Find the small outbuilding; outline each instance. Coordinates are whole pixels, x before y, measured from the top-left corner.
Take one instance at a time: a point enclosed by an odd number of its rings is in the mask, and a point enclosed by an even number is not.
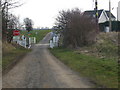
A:
[[[105,31],[109,32],[109,16],[110,12],[108,10],[100,9],[102,10],[98,10],[98,22],[100,31],[102,31],[107,32]],[[111,13],[111,17],[112,27],[112,31],[118,31],[119,29],[118,24],[119,26],[119,22],[117,20],[116,22],[116,17]],[[85,11],[83,15],[87,17],[90,17],[94,22],[96,19],[96,11],[94,10],[88,10],[90,11]]]

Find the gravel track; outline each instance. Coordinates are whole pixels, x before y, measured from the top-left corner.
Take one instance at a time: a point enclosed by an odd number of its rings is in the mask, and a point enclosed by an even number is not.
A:
[[[72,71],[71,69],[66,66],[56,58],[49,52],[47,48],[48,48],[49,44],[48,43],[51,37],[51,33],[47,34],[45,38],[39,43],[33,46],[33,48],[32,52],[29,53],[7,73],[4,76],[3,74],[3,79],[2,83],[3,88],[89,88],[94,86],[94,85],[90,83],[90,82],[83,78],[78,76],[76,72]]]

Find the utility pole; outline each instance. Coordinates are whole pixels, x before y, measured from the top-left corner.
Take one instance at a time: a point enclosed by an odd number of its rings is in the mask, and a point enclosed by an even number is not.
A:
[[[3,17],[2,8],[2,1],[0,0],[0,39],[2,42],[2,15]]]
[[[96,24],[98,24],[98,4],[97,0],[95,0],[95,12],[96,20]]]
[[[118,2],[117,13],[117,20],[120,21],[120,1]]]
[[[0,1],[0,63],[2,63],[2,9],[1,0]],[[0,89],[2,89],[2,65],[0,65]]]
[[[117,22],[118,20],[118,6],[117,8]]]
[[[2,7],[1,0],[0,1],[0,37],[1,35],[0,40],[2,37]]]
[[[117,11],[117,28],[119,32],[120,25],[119,27],[120,15],[120,1],[118,2]]]
[[[112,31],[112,27],[111,16],[111,0],[109,0],[109,31],[111,32]]]
[[[99,32],[99,28],[98,19],[98,4],[97,0],[95,0],[95,14],[96,20],[97,32]]]

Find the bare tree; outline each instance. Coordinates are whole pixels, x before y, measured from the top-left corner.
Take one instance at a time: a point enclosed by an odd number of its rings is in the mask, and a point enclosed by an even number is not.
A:
[[[18,29],[19,23],[19,18],[12,14],[8,15],[8,24],[7,28],[8,26],[7,33],[7,42],[11,43],[13,36],[13,30]]]
[[[24,4],[19,2],[21,1],[17,0],[1,0],[1,4],[3,12],[6,8],[6,5],[8,9],[10,9],[22,6]]]
[[[31,19],[27,18],[25,18],[24,21],[25,27],[28,32],[32,30],[33,30],[33,21]]]
[[[2,15],[2,33],[3,39],[2,37],[3,41],[6,41],[8,36],[7,37],[8,33],[8,24],[10,23],[8,19],[10,16],[9,17],[10,14],[8,12],[9,9],[15,8],[20,6],[24,4],[20,4],[19,1],[20,0],[1,0],[1,10],[0,8]],[[9,24],[9,26],[10,26],[10,25]],[[11,32],[11,31],[10,30],[10,32]]]
[[[82,46],[86,45],[91,44],[94,42],[96,34],[96,24],[93,22],[92,21],[90,18],[86,17],[84,17],[82,12],[77,8],[75,9],[64,11],[64,10],[60,12],[59,11],[59,15],[56,19],[57,23],[56,21],[56,25],[61,29],[62,29],[63,41],[63,45],[66,47],[71,46],[75,48],[76,47]]]
[[[25,18],[24,21],[25,27],[28,32],[29,33],[32,29],[33,31],[33,21],[29,18]],[[26,46],[29,47],[29,36],[26,36],[26,42],[27,40]]]

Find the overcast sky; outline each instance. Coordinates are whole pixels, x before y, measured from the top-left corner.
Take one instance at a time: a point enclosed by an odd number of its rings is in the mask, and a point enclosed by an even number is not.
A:
[[[60,10],[64,10],[68,9],[77,8],[81,9],[83,11],[88,10],[92,10],[94,9],[94,5],[93,0],[20,0],[20,2],[24,2],[25,4],[22,6],[18,8],[13,9],[11,12],[17,16],[19,16],[22,21],[24,19],[22,18],[28,17],[34,21],[34,27],[50,27],[50,28],[54,25],[55,19],[57,16]],[[98,9],[103,9],[108,10],[109,8],[109,0],[98,0]],[[111,0],[111,4],[114,9],[113,8],[112,12],[116,17],[117,13],[117,9],[116,9],[118,5],[118,1],[120,1],[120,0]]]

